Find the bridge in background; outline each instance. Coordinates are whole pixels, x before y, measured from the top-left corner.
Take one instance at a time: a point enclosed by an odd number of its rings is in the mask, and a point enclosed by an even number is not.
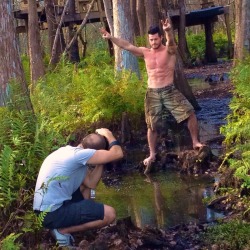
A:
[[[186,26],[188,27],[198,25],[205,25],[213,23],[218,21],[218,15],[224,15],[227,28],[228,41],[229,53],[228,51],[229,57],[232,57],[232,43],[230,27],[229,22],[229,6],[217,6],[215,7],[213,2],[209,2],[202,4],[200,9],[193,9],[194,7],[198,8],[198,5],[192,6],[187,6],[187,10],[185,15],[186,19]],[[70,23],[80,24],[85,17],[88,7],[90,0],[75,0],[75,13],[66,13],[64,20],[64,26],[66,26]],[[28,25],[28,0],[19,0],[18,4],[14,4],[14,15],[16,19],[23,20],[22,24],[17,26],[17,32],[26,32]],[[92,8],[88,18],[88,23],[101,22],[106,22],[106,16],[104,6],[102,0],[96,0]],[[45,9],[43,0],[37,0],[37,10],[41,29],[47,29],[47,23]],[[180,18],[179,9],[171,9],[169,13],[175,30],[179,28]],[[64,0],[56,0],[56,5],[55,3],[54,10],[56,19],[59,23],[64,7]],[[207,30],[205,27],[206,36],[206,40],[208,36],[211,40],[211,37],[212,32],[209,27]],[[112,11],[112,4],[111,0],[110,0],[108,8]],[[213,43],[213,40],[208,43]]]

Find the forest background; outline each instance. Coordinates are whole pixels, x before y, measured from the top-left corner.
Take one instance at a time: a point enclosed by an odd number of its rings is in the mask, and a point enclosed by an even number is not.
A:
[[[0,131],[0,249],[19,249],[39,244],[38,234],[41,229],[40,222],[32,211],[32,204],[35,182],[41,163],[48,154],[62,145],[69,143],[76,143],[80,136],[94,131],[96,127],[105,125],[119,134],[122,115],[127,113],[135,131],[144,126],[144,118],[143,101],[146,88],[146,73],[143,62],[115,47],[112,49],[100,36],[98,28],[105,24],[113,34],[124,38],[138,45],[147,45],[146,32],[145,28],[150,23],[159,21],[162,9],[181,11],[189,6],[197,6],[210,3],[206,1],[194,1],[194,5],[189,1],[154,1],[112,0],[113,10],[111,14],[106,7],[107,23],[97,23],[63,26],[63,12],[60,21],[56,23],[50,8],[54,1],[44,1],[46,13],[54,21],[43,31],[37,17],[38,2],[31,0],[27,2],[29,17],[27,25],[28,34],[16,34],[17,24],[13,14],[16,2],[4,0],[0,2],[0,82],[1,88]],[[250,212],[249,201],[250,178],[249,145],[250,70],[249,66],[250,4],[245,0],[218,0],[213,3],[220,6],[230,5],[230,29],[232,33],[234,50],[232,57],[234,65],[230,78],[234,85],[233,96],[230,105],[231,112],[227,119],[227,125],[220,129],[225,138],[224,143],[226,147],[225,158],[220,171],[231,169],[234,178],[222,188],[223,192],[241,196],[245,209],[242,215],[241,222],[248,218]],[[176,38],[179,43],[184,39],[185,49],[180,51],[183,64],[177,70],[181,75],[184,67],[206,61],[206,44],[203,26],[184,27],[184,37],[176,33]],[[213,37],[216,54],[221,58],[228,59],[229,48],[224,19],[219,16],[219,22],[213,24]],[[68,11],[76,9],[73,2],[69,0],[64,2]],[[246,241],[242,233],[238,238]],[[89,7],[96,3],[89,0]],[[109,2],[103,0],[105,7]],[[249,233],[249,227],[244,231]]]

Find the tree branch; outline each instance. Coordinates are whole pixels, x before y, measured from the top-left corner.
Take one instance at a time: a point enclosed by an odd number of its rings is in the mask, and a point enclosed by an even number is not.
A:
[[[64,7],[63,12],[61,16],[61,18],[58,26],[57,29],[53,45],[52,49],[51,56],[49,64],[50,65],[54,58],[56,53],[56,48],[60,33],[61,28],[63,23],[66,12],[66,11],[68,8],[69,2],[73,0],[67,0]]]
[[[96,0],[92,0],[90,4],[89,5],[88,11],[87,12],[79,28],[70,42],[66,47],[64,51],[64,55],[65,54],[68,52],[72,45],[75,41],[77,38],[77,37],[80,33],[84,27],[86,23],[91,9],[95,1]]]

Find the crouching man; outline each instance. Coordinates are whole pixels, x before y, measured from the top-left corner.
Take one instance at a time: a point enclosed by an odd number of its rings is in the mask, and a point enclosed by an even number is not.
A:
[[[96,202],[90,198],[90,190],[95,189],[103,173],[103,164],[118,160],[123,157],[123,152],[118,142],[113,135],[111,131],[105,128],[96,129],[96,134],[91,134],[85,137],[77,147],[70,146],[68,145],[60,148],[46,157],[40,169],[36,184],[34,197],[33,208],[36,214],[43,212],[46,214],[43,221],[43,226],[49,229],[59,245],[60,246],[71,246],[74,240],[71,233],[98,228],[111,224],[116,219],[116,213],[114,208],[110,206]],[[90,173],[88,170],[88,165],[95,165],[95,168]]]

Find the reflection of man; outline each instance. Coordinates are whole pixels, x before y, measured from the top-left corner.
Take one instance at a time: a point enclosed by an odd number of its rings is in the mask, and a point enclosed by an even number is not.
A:
[[[114,208],[104,204],[98,203],[90,199],[90,189],[95,189],[103,173],[103,164],[123,158],[123,152],[118,142],[113,135],[108,129],[102,128],[95,131],[99,134],[92,134],[84,138],[80,144],[76,147],[68,146],[62,147],[50,154],[44,161],[39,172],[36,185],[34,199],[33,208],[36,213],[47,212],[43,221],[43,226],[51,230],[52,235],[54,236],[60,246],[67,246],[72,244],[73,238],[71,233],[102,227],[111,223],[115,220],[116,214]],[[97,165],[90,173],[87,169],[87,165]],[[104,137],[109,145],[108,150],[106,150],[106,143]]]
[[[159,182],[153,179],[151,175],[150,174],[146,174],[147,178],[146,182],[147,181],[153,185],[154,191],[154,196],[156,211],[157,225],[159,228],[163,228],[164,226],[165,218],[164,213],[165,209],[164,204],[164,198],[161,191]]]
[[[110,40],[119,47],[131,52],[136,56],[144,57],[145,62],[148,75],[148,87],[145,100],[145,109],[146,121],[148,129],[147,135],[150,152],[149,157],[144,160],[144,164],[146,167],[145,173],[150,172],[150,167],[156,156],[157,131],[161,123],[162,115],[165,109],[166,109],[172,113],[178,123],[187,120],[189,129],[191,136],[194,149],[202,147],[202,145],[198,139],[198,126],[196,116],[193,107],[183,95],[175,88],[173,83],[176,58],[176,46],[170,22],[167,20],[162,22],[162,27],[165,32],[167,43],[165,47],[162,43],[163,37],[159,27],[151,27],[148,32],[148,37],[151,48],[141,47],[137,47],[122,39],[111,36],[104,28],[100,30],[104,38]]]

